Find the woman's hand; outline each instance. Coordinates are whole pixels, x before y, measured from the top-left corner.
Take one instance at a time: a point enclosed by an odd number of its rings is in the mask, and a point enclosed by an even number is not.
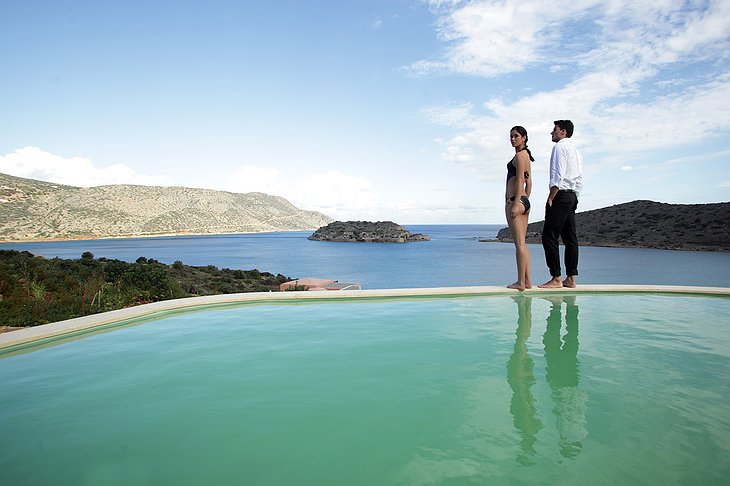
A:
[[[513,219],[520,215],[521,213],[519,206],[519,204],[516,200],[512,205],[511,212],[511,216]]]

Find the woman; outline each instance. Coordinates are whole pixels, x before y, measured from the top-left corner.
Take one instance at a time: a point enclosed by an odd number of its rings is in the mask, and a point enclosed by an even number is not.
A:
[[[529,199],[532,184],[530,179],[532,156],[527,146],[528,137],[525,128],[518,126],[511,128],[510,135],[511,144],[515,149],[515,157],[507,164],[506,201],[506,217],[510,232],[516,248],[517,276],[517,281],[507,286],[512,289],[523,290],[531,288],[530,269],[530,254],[525,241],[529,216],[530,204]]]

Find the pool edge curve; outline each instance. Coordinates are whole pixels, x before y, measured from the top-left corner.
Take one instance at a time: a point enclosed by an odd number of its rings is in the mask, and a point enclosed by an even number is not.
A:
[[[413,297],[447,297],[473,295],[528,295],[558,293],[639,293],[666,294],[688,294],[700,296],[711,296],[730,297],[730,288],[718,287],[676,286],[662,285],[612,285],[582,285],[576,288],[565,288],[549,289],[533,288],[522,292],[502,287],[486,286],[381,289],[309,292],[262,292],[226,294],[184,298],[157,302],[41,325],[11,331],[0,334],[0,355],[42,341],[61,339],[103,328],[141,319],[146,319],[162,313],[191,310],[198,307],[243,303],[303,302],[324,300],[402,298]]]

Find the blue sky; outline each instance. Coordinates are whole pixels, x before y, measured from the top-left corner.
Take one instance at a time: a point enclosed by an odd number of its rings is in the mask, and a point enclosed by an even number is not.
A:
[[[391,220],[401,223],[503,223],[505,166],[513,154],[507,133],[514,124],[526,126],[535,158],[533,204],[540,209],[546,197],[552,120],[570,117],[576,125],[574,139],[584,156],[585,181],[579,211],[640,199],[677,203],[730,201],[730,0],[698,1],[576,0],[563,10],[560,2],[375,0],[303,1],[72,1],[0,0],[0,172],[78,186],[124,183],[196,187],[241,192],[257,191],[282,196],[301,208],[321,211],[340,220]],[[543,219],[538,209],[531,220]]]

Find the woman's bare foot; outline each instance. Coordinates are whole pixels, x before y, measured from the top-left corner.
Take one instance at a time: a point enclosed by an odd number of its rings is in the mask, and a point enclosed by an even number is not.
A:
[[[567,276],[565,280],[562,283],[563,287],[572,288],[576,288],[576,284],[575,281],[574,276]]]
[[[558,277],[553,277],[552,279],[545,283],[538,286],[540,288],[562,288],[564,284],[560,276],[556,276]]]
[[[508,285],[507,288],[511,289],[515,289],[520,291],[524,291],[526,287],[525,286],[525,285],[518,283],[520,282],[515,282],[515,283]]]

